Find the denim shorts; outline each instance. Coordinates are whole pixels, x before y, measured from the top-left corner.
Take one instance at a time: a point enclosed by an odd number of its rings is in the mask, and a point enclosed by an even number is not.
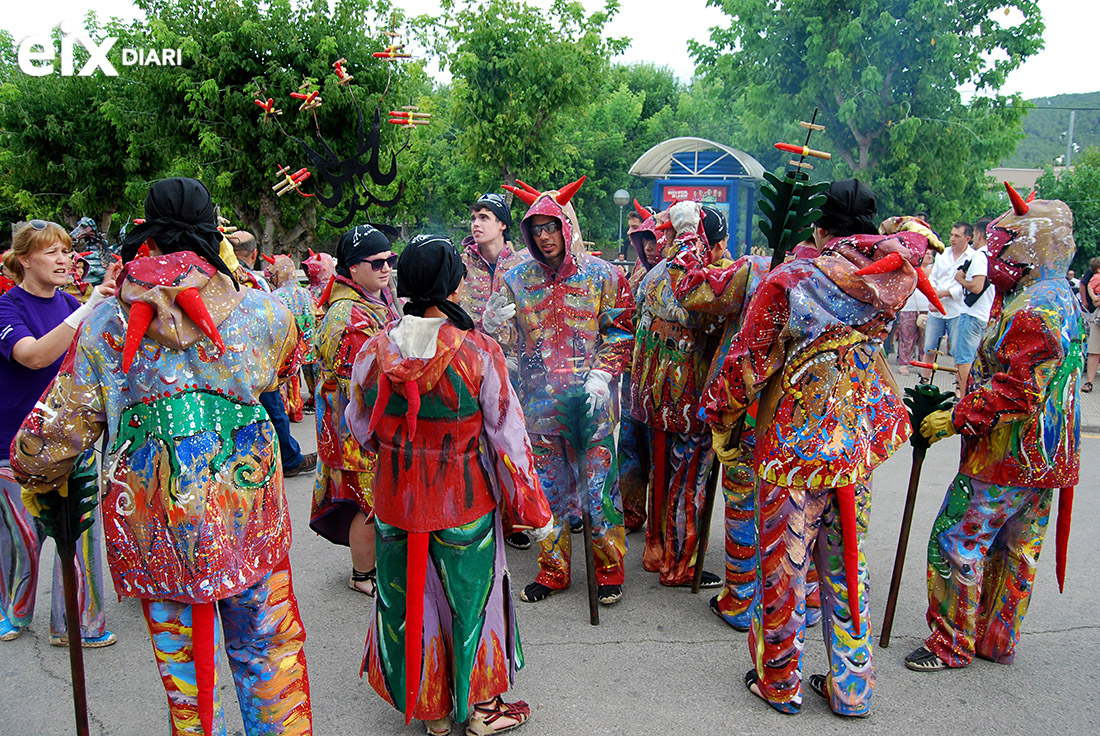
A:
[[[965,314],[956,319],[952,336],[952,354],[956,364],[972,364],[976,357],[977,351],[986,327],[986,322]]]
[[[946,334],[954,344],[954,326],[959,317],[952,318],[948,319],[929,310],[925,330],[924,353],[939,352],[939,344],[942,337]]]

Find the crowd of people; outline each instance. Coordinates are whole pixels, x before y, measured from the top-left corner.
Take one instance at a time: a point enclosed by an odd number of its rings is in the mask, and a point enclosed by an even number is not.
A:
[[[781,713],[800,711],[804,682],[840,716],[868,717],[875,683],[865,546],[874,470],[917,432],[928,442],[962,434],[962,458],[928,542],[929,637],[905,662],[919,672],[965,667],[975,657],[1012,662],[1056,488],[1072,491],[1078,474],[1078,391],[1090,391],[1100,354],[1100,336],[1090,327],[1087,383],[1081,388],[1083,316],[1100,297],[1100,258],[1077,292],[1066,277],[1074,251],[1071,212],[1062,202],[1013,198],[1013,209],[994,219],[953,226],[947,249],[922,216],[879,217],[874,194],[858,179],[831,182],[812,235],[773,269],[770,257],[729,253],[727,218],[716,207],[681,201],[660,212],[637,206],[628,231],[636,257],[626,270],[587,251],[573,199],[584,179],[544,192],[519,182],[508,189],[527,207],[513,245],[511,205],[499,193],[485,193],[470,206],[470,236],[457,247],[446,236],[423,234],[399,245],[394,229],[364,222],[341,235],[333,256],[310,253],[301,287],[289,256],[258,253],[255,237],[217,223],[209,190],[194,178],[153,182],[141,223],[127,228],[116,256],[90,222],[70,234],[54,223],[33,219],[19,230],[3,262],[11,280],[0,300],[0,373],[9,384],[0,419],[0,640],[15,640],[31,622],[43,528],[38,518],[63,504],[77,482],[101,485],[96,520],[80,547],[81,637],[86,647],[116,643],[103,618],[102,549],[118,595],[140,599],[175,733],[225,733],[217,676],[221,633],[248,733],[312,733],[303,627],[293,587],[285,477],[315,475],[309,527],[351,553],[349,587],[374,599],[361,670],[380,697],[434,735],[460,724],[473,736],[515,729],[531,717],[527,703],[503,700],[523,662],[513,600],[539,604],[572,584],[572,533],[591,534],[597,600],[608,607],[623,599],[628,534],[643,529],[641,566],[666,587],[711,587],[710,611],[748,638],[746,689]],[[895,328],[899,374],[916,358],[954,357],[958,400],[912,427],[884,348]],[[707,493],[724,494],[724,574],[700,569]],[[504,547],[523,549],[538,544],[538,574],[513,596]],[[821,622],[830,669],[803,677],[801,658],[806,628]],[[318,453],[301,453],[289,425],[314,408]],[[51,643],[66,643],[60,585],[55,583]],[[73,261],[76,238],[96,239],[95,269]],[[563,417],[580,396],[587,432],[577,432]]]

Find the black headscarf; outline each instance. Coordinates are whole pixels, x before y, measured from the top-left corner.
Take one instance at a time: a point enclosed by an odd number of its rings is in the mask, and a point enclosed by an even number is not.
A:
[[[429,307],[436,306],[460,329],[471,330],[475,326],[471,317],[456,303],[450,301],[446,298],[456,291],[465,275],[465,268],[460,255],[450,239],[437,235],[418,235],[412,239],[400,256],[397,267],[398,277],[398,296],[409,300],[404,306],[404,313],[422,317]]]
[[[188,178],[170,178],[157,181],[152,185],[145,201],[145,221],[129,230],[122,241],[121,256],[125,264],[135,258],[139,247],[151,237],[158,250],[165,254],[186,251],[194,252],[237,283],[232,274],[219,255],[222,234],[217,228],[211,195],[208,189],[199,180]]]
[[[350,267],[371,257],[391,250],[390,241],[382,231],[369,224],[363,224],[355,227],[342,235],[336,249],[336,273],[346,278],[351,278]]]
[[[876,197],[868,186],[857,179],[847,179],[832,182],[825,194],[826,201],[822,208],[822,215],[815,224],[833,235],[841,237],[857,234],[879,234],[874,220],[877,209]]]
[[[714,246],[728,236],[728,226],[727,219],[721,210],[705,204],[702,208],[704,216],[702,222],[706,239],[709,245]]]

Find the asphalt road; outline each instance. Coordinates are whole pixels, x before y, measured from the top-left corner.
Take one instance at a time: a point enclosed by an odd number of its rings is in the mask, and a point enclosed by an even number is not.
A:
[[[601,626],[589,626],[582,559],[574,559],[574,587],[537,604],[517,603],[521,637],[528,662],[510,696],[530,702],[534,716],[521,732],[529,736],[556,734],[779,734],[796,733],[939,734],[1100,734],[1100,709],[1094,705],[1099,689],[1100,622],[1094,609],[1100,590],[1093,572],[1100,536],[1094,453],[1100,454],[1100,436],[1083,440],[1084,473],[1078,490],[1065,594],[1059,596],[1054,576],[1053,524],[1015,664],[1006,667],[979,660],[965,670],[920,674],[905,670],[902,658],[926,636],[924,566],[927,534],[957,465],[959,439],[954,437],[933,447],[926,460],[891,646],[873,651],[878,677],[871,717],[863,722],[835,717],[822,700],[807,691],[799,716],[782,716],[749,694],[740,682],[750,663],[745,636],[730,629],[707,609],[708,594],[661,587],[640,565],[641,535],[630,535],[624,600],[602,611]],[[384,703],[358,675],[370,610],[370,599],[347,588],[350,554],[312,534],[307,527],[312,480],[304,477],[287,481],[296,536],[291,555],[296,590],[308,636],[307,648],[316,734],[423,734],[418,722],[406,728],[400,713]],[[129,736],[168,733],[167,705],[137,601],[111,599],[107,605],[108,626],[120,639],[110,648],[85,652],[92,735]],[[49,575],[44,573],[38,591],[38,616],[19,640],[0,643],[0,735],[74,734],[67,651],[48,645]],[[881,624],[909,471],[908,448],[877,470],[867,554],[871,568],[871,619],[876,630]],[[515,591],[534,578],[536,553],[508,550]],[[825,672],[824,647],[817,627],[807,633],[803,673]],[[229,672],[224,668],[220,680],[231,735],[244,733]],[[720,572],[721,522],[712,526],[710,569]],[[305,449],[314,447],[312,416],[294,428]]]

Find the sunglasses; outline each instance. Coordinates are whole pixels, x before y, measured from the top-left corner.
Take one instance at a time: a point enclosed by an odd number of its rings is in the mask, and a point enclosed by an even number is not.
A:
[[[542,224],[533,224],[530,226],[530,230],[532,237],[537,237],[544,232],[552,234],[559,232],[562,228],[561,222],[556,220]]]
[[[41,231],[46,229],[50,225],[55,223],[39,219],[34,219],[29,221],[28,225],[37,231]]]
[[[370,264],[373,271],[381,271],[384,265],[388,265],[391,269],[395,268],[398,260],[399,255],[393,255],[387,258],[372,260],[367,260],[366,263]]]

